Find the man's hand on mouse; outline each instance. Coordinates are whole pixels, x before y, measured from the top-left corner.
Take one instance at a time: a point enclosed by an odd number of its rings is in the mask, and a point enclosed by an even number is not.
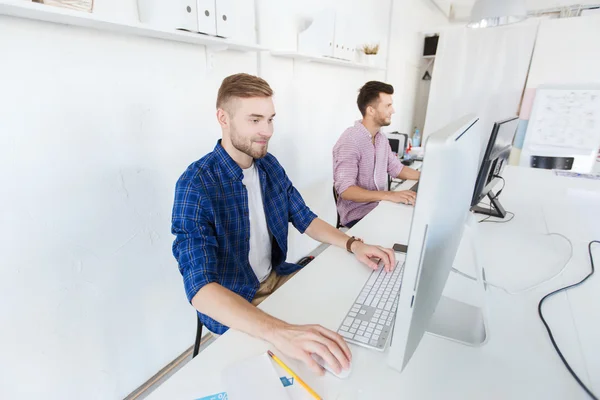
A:
[[[284,323],[282,325],[273,329],[270,336],[266,339],[283,353],[289,357],[302,361],[316,373],[320,375],[324,375],[324,370],[311,356],[312,353],[319,355],[331,368],[337,374],[341,373],[343,369],[347,370],[350,366],[352,356],[349,348],[342,336],[319,325],[295,325]]]

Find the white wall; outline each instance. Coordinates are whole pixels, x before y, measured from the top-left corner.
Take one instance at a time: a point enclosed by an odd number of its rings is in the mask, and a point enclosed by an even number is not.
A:
[[[480,117],[480,128],[489,135],[495,121],[517,115],[534,44],[537,27],[536,23],[523,23],[502,27],[487,29],[451,28],[441,32],[433,75],[425,126],[424,137],[436,131],[460,116],[473,113]],[[484,146],[487,142],[487,136],[481,140]]]
[[[175,181],[187,165],[210,151],[221,134],[213,114],[216,92],[222,78],[236,72],[260,73],[274,86],[277,113],[276,132],[270,149],[280,160],[311,207],[326,220],[335,222],[335,210],[331,196],[331,148],[342,131],[360,117],[355,102],[358,88],[369,79],[385,79],[385,73],[303,63],[262,55],[228,52],[216,55],[214,71],[206,71],[204,47],[151,39],[132,37],[0,16],[0,179],[2,197],[0,211],[0,318],[3,328],[0,334],[1,371],[0,398],[99,399],[123,398],[192,344],[195,330],[195,316],[187,301],[171,249],[170,218]],[[271,48],[295,48],[295,33],[307,9],[330,6],[347,16],[352,31],[369,42],[379,38],[386,56],[391,1],[354,2],[351,15],[347,2],[257,0],[260,43]],[[418,33],[430,20],[437,25],[443,20],[432,6],[418,0],[395,1],[389,79],[397,87],[395,120],[391,130],[412,126],[415,72],[420,37]],[[135,19],[135,1],[97,0],[94,7],[100,15],[121,20]],[[236,35],[239,40],[255,41],[254,2],[236,0],[236,6],[244,21]],[[294,261],[316,245],[310,239],[292,234],[289,261]]]
[[[592,15],[583,17],[547,20],[541,21],[526,88],[534,92],[541,86],[571,88],[600,88],[600,43],[598,39],[600,35],[600,15]],[[594,169],[597,150],[585,151],[539,145],[532,147],[526,137],[522,151],[516,153],[521,159],[521,165],[528,166],[532,155],[574,157],[573,170],[580,172],[590,172]],[[530,117],[527,112],[526,120]],[[535,103],[535,98],[530,98]],[[531,108],[531,103],[526,106]]]
[[[448,20],[431,1],[415,0],[395,0],[393,10],[392,19],[390,55],[388,63],[388,80],[395,88],[394,106],[396,110],[389,131],[398,131],[402,133],[411,133],[414,127],[415,99],[421,77],[421,65],[423,49],[424,34],[428,32],[436,32],[448,25]]]
[[[547,20],[541,22],[527,84],[527,88],[536,88],[541,85],[560,85],[571,84],[575,85],[600,84],[600,30],[600,15],[592,15],[584,17]]]

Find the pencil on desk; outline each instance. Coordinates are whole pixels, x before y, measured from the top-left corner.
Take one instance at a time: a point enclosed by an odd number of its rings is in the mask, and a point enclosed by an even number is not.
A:
[[[288,367],[276,356],[269,350],[268,355],[279,365],[288,373],[294,378],[296,382],[297,382],[307,390],[315,399],[322,400],[322,398],[311,388],[295,373]]]

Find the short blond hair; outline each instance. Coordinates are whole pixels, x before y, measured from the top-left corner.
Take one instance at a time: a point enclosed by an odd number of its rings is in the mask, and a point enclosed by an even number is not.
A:
[[[223,81],[219,89],[216,106],[217,108],[224,108],[227,103],[233,98],[271,97],[273,96],[273,91],[269,84],[263,79],[259,77],[244,73],[240,73],[226,77]]]

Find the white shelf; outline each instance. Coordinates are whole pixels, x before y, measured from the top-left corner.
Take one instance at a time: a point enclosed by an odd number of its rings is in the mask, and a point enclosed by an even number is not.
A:
[[[158,29],[139,23],[114,22],[97,17],[92,13],[88,13],[20,0],[0,0],[0,15],[22,18],[93,29],[129,35],[147,37],[206,46],[214,51],[232,50],[246,52],[267,50],[266,48],[253,44],[247,44],[207,35],[175,30],[171,31]]]
[[[378,66],[373,66],[365,64],[333,58],[322,56],[315,56],[296,52],[292,51],[271,51],[272,55],[277,57],[292,58],[292,59],[307,62],[313,62],[333,65],[337,65],[352,68],[362,69],[381,70],[385,70],[385,68]]]

